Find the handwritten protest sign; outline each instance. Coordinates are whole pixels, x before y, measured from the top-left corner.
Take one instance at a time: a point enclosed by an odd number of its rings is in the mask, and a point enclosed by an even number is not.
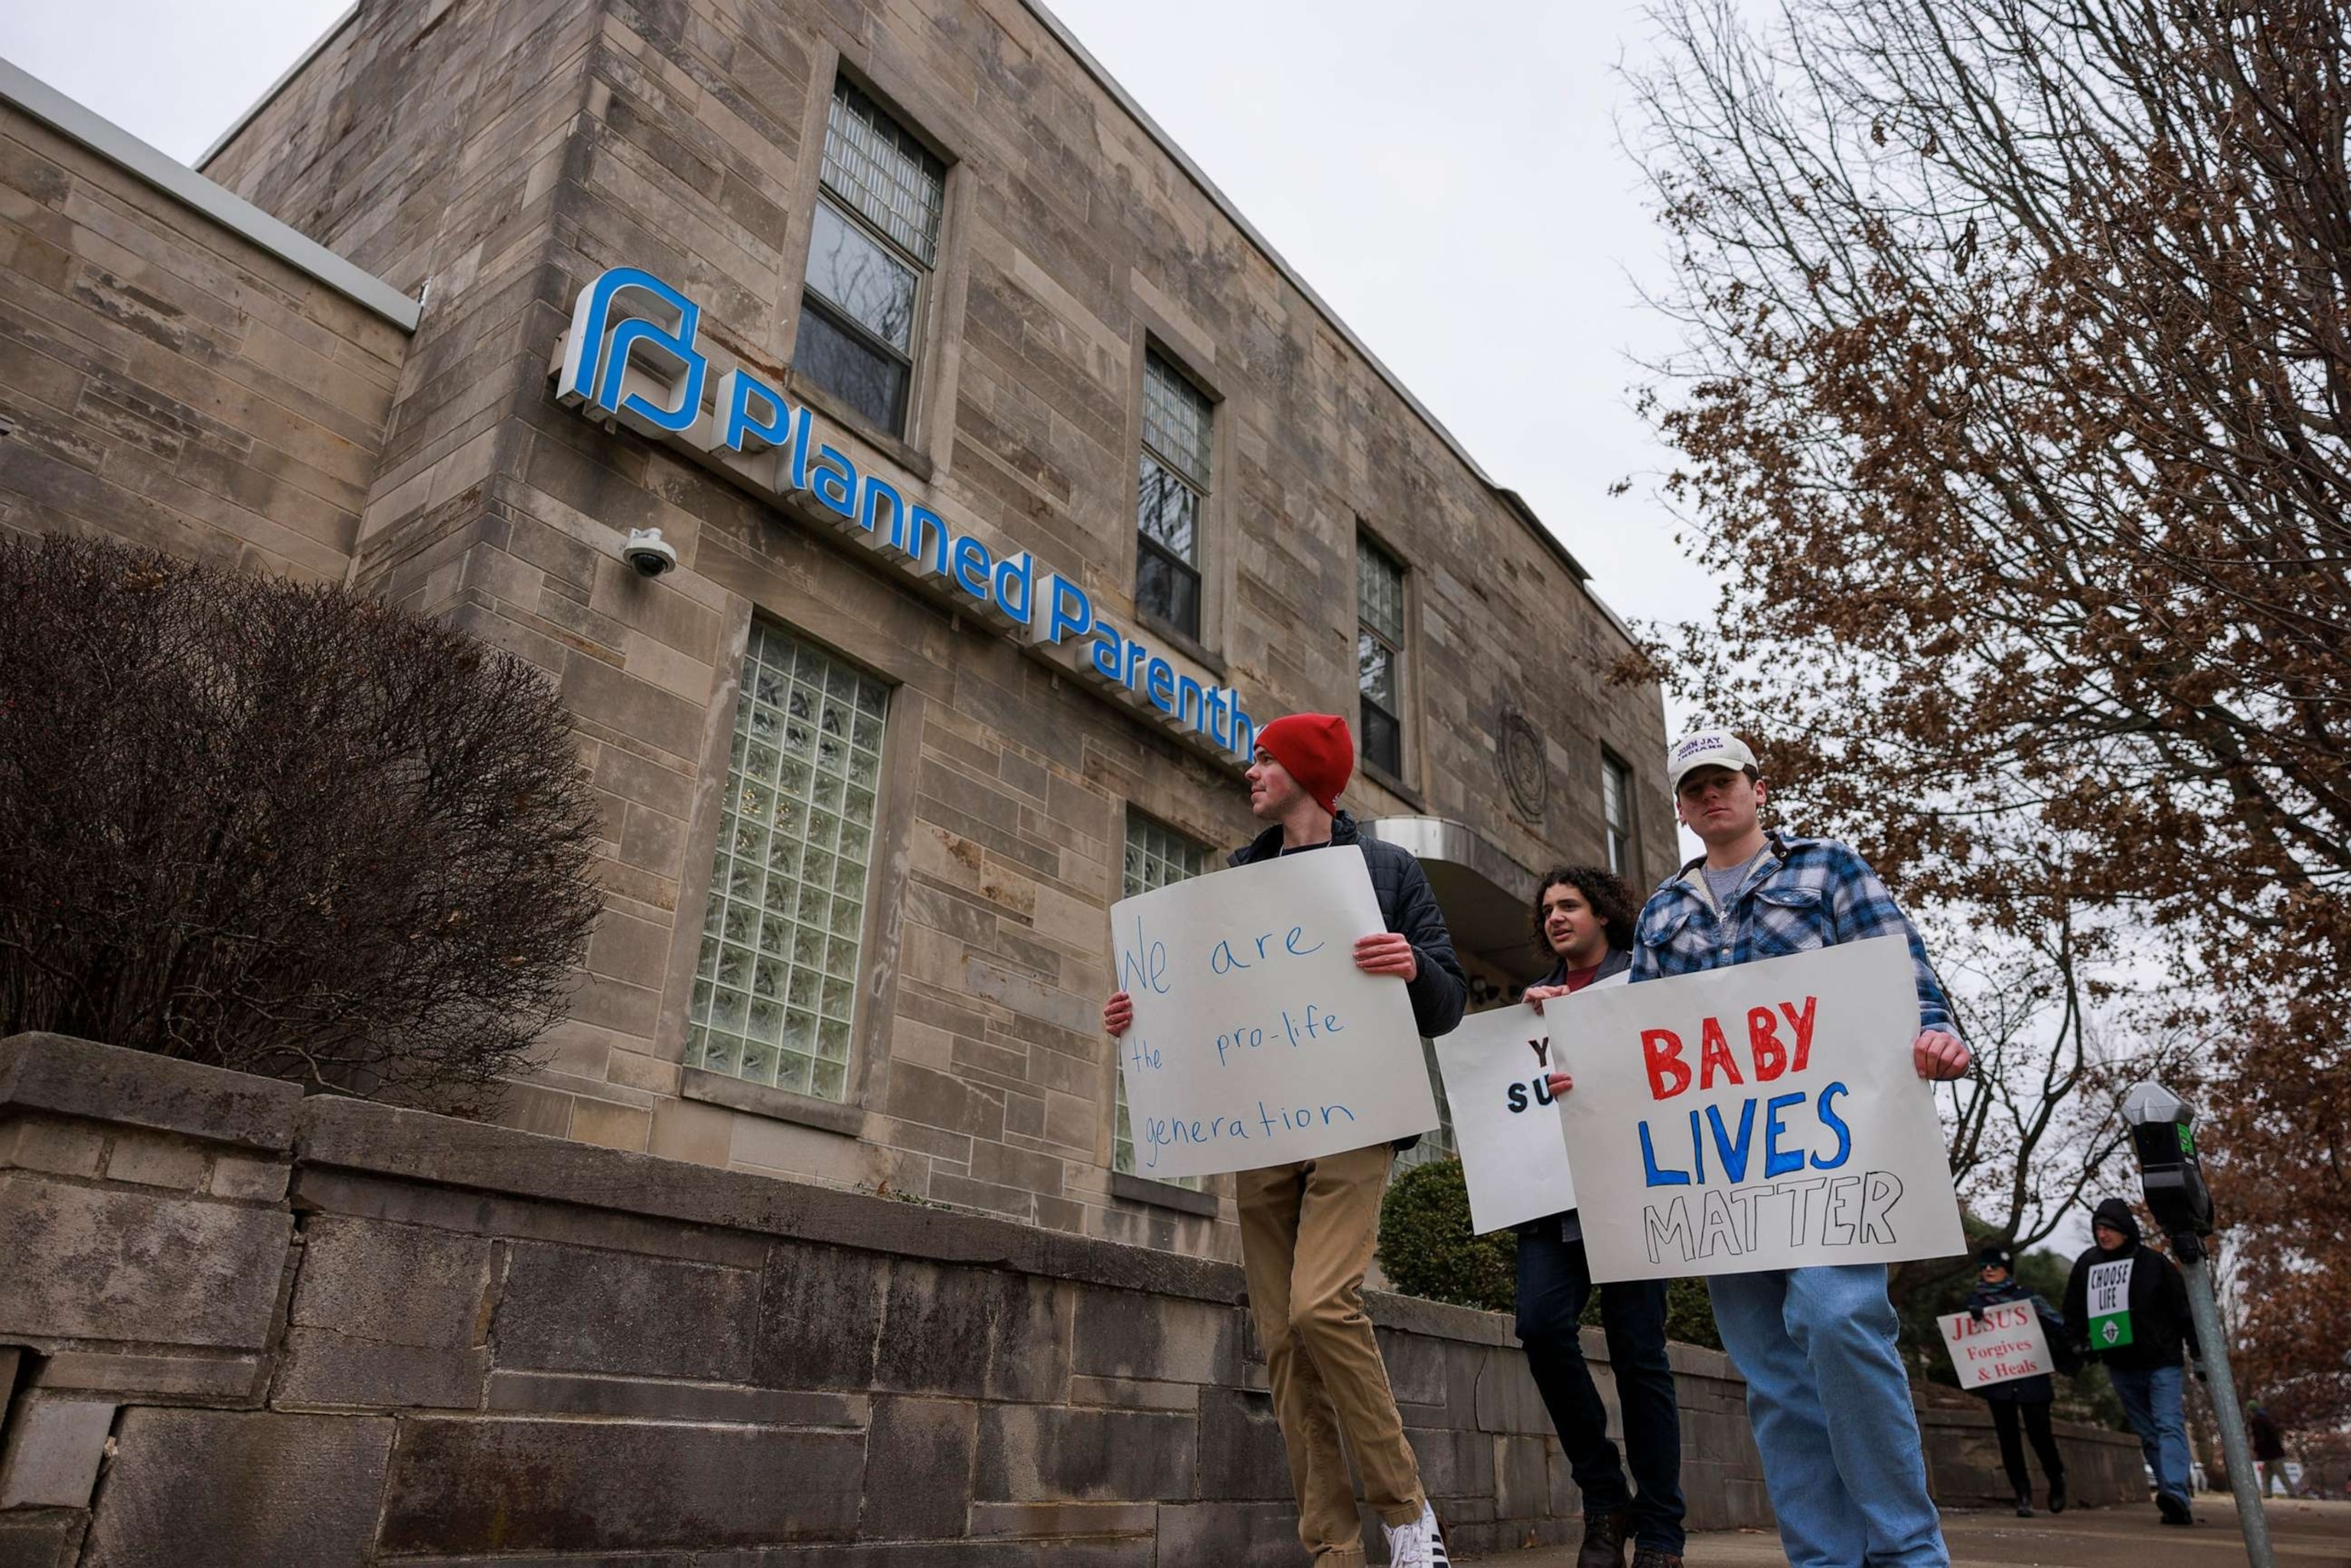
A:
[[[1916,1076],[1911,1048],[1919,1026],[1914,972],[1905,939],[1889,936],[1621,988],[1589,997],[1553,1024],[1552,1056],[1575,1081],[1560,1114],[1594,1280],[1618,1281],[1950,1256],[1966,1250],[1931,1086]]]
[[[1460,1152],[1474,1230],[1482,1234],[1577,1207],[1572,1170],[1560,1134],[1554,1100],[1549,1090],[1551,1020],[1567,1014],[1578,998],[1598,994],[1589,986],[1582,993],[1552,999],[1542,1013],[1525,1004],[1466,1017],[1456,1031],[1434,1042]]]
[[[1385,929],[1360,847],[1337,845],[1188,880],[1119,902],[1112,911],[1116,985],[1134,998],[1134,1018],[1119,1052],[1140,1175],[1160,1177],[1208,1175],[1313,1158],[1428,1131],[1439,1123],[1404,982],[1364,974],[1353,963],[1354,940]]]
[[[2031,1376],[2051,1374],[2055,1368],[2040,1316],[2030,1301],[2017,1301],[1987,1307],[1980,1321],[1964,1311],[1937,1318],[1961,1388],[1973,1389]]]

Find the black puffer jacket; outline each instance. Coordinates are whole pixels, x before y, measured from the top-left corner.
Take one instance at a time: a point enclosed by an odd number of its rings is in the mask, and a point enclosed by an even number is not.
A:
[[[1357,844],[1362,850],[1387,931],[1405,936],[1416,953],[1417,973],[1406,988],[1420,1035],[1430,1039],[1448,1033],[1458,1025],[1466,1007],[1468,986],[1440,910],[1417,859],[1405,849],[1362,836],[1353,815],[1343,810],[1334,814],[1331,845]],[[1231,854],[1228,863],[1237,866],[1277,858],[1281,852],[1282,829],[1273,826]]]

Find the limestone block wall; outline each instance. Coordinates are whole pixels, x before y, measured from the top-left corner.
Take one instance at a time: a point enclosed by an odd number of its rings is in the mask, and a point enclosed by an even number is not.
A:
[[[347,572],[409,340],[402,329],[76,141],[0,100],[0,529],[94,533],[219,564],[339,582]]]
[[[0,1430],[0,1563],[85,1568],[327,1568],[370,1563],[920,1564],[1298,1564],[1285,1463],[1236,1267],[927,1206],[707,1167],[350,1101],[300,1097],[289,1086],[47,1035],[0,1041],[0,1364],[15,1389]],[[1505,1317],[1375,1293],[1371,1305],[1412,1442],[1458,1547],[1475,1550],[1573,1538],[1579,1500]],[[1719,1354],[1677,1346],[1694,1525],[1768,1521],[1737,1379]]]

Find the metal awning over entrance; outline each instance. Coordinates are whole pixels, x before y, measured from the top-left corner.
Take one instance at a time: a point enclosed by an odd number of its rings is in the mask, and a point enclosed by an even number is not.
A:
[[[1422,862],[1457,947],[1462,956],[1520,986],[1541,978],[1552,965],[1533,946],[1531,912],[1540,873],[1524,866],[1467,825],[1448,820],[1422,816],[1388,816],[1360,822],[1363,834],[1409,851]]]

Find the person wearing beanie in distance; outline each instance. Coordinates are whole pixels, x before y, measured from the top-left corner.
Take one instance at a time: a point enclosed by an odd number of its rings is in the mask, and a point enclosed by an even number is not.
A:
[[[2126,1200],[2109,1197],[2093,1209],[2093,1246],[2076,1258],[2065,1291],[2064,1316],[2074,1343],[2102,1360],[2156,1480],[2158,1513],[2165,1525],[2192,1526],[2190,1458],[2184,1421],[2183,1349],[2202,1360],[2182,1274],[2170,1260],[2143,1245],[2137,1218]],[[2089,1274],[2095,1266],[2126,1260],[2130,1264],[2126,1300],[2126,1325],[2094,1331],[2088,1313]]]
[[[1237,1190],[1245,1277],[1301,1514],[1299,1536],[1318,1568],[1359,1568],[1365,1561],[1358,1513],[1345,1454],[1353,1454],[1370,1506],[1382,1521],[1395,1568],[1442,1568],[1448,1559],[1403,1427],[1362,1294],[1394,1150],[1384,1144],[1318,1159],[1238,1173]],[[1353,954],[1361,971],[1403,979],[1419,1032],[1432,1038],[1451,1031],[1462,1018],[1468,987],[1439,908],[1417,859],[1401,848],[1365,837],[1336,801],[1353,771],[1354,749],[1347,723],[1337,716],[1294,713],[1263,727],[1247,778],[1251,814],[1270,826],[1228,858],[1234,866],[1350,843],[1363,850],[1385,929],[1359,938]],[[1120,1037],[1133,1022],[1132,998],[1122,990],[1103,1007],[1104,1028]]]
[[[1707,1284],[1723,1348],[1747,1382],[1747,1404],[1783,1548],[1794,1568],[1949,1568],[1949,1557],[1927,1482],[1923,1448],[1883,1265],[1825,1265],[1712,1275]],[[1891,935],[1905,936],[1912,957],[1921,1026],[1911,1044],[1913,1070],[1930,1082],[1962,1077],[1971,1063],[1918,935],[1872,868],[1846,844],[1764,830],[1759,817],[1768,793],[1751,748],[1729,731],[1706,728],[1669,747],[1667,769],[1680,819],[1707,850],[1652,894],[1637,919],[1629,985]],[[1573,1092],[1573,1075],[1552,1073],[1554,1092]]]
[[[2020,1430],[2020,1422],[2049,1481],[2049,1508],[2052,1514],[2063,1512],[2067,1503],[2064,1464],[2050,1426],[2054,1382],[2049,1375],[1993,1383],[1970,1391],[1986,1400],[1996,1431],[2004,1470],[2015,1494],[2017,1517],[2032,1518],[2032,1493]],[[2043,1322],[2046,1339],[2053,1345],[2065,1338],[2065,1322],[2037,1295],[2026,1290],[2014,1277],[2011,1254],[2007,1247],[1994,1241],[1979,1249],[1979,1281],[1966,1301],[1966,1310],[1980,1322],[1989,1308],[2014,1302],[2028,1302]]]

